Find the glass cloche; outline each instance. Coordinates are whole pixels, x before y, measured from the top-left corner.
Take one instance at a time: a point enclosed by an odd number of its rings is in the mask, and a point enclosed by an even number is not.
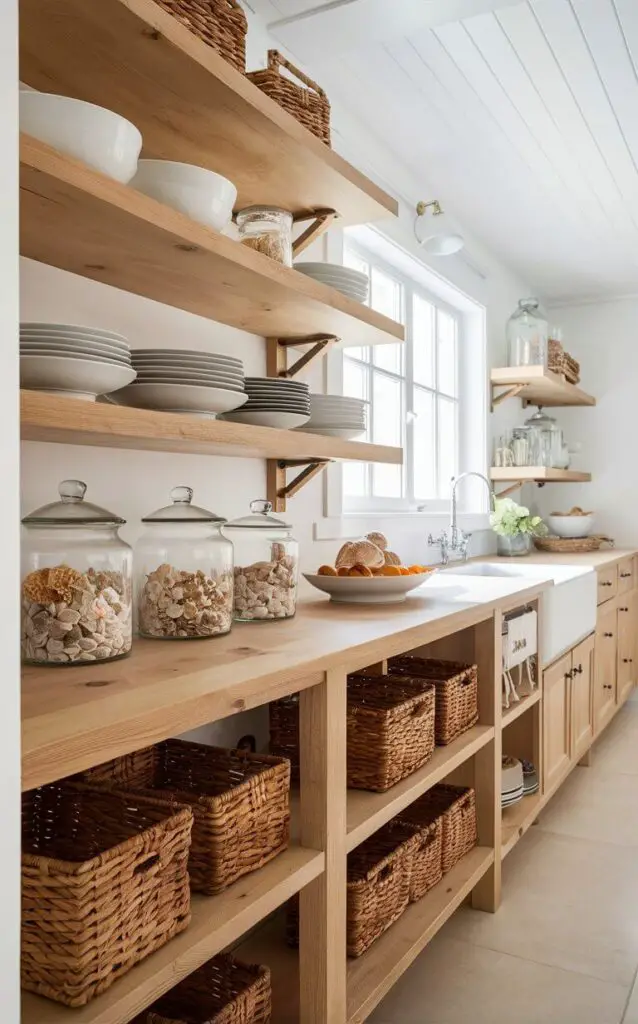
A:
[[[257,500],[250,503],[251,514],[229,522],[224,528],[224,533],[232,539],[235,550],[235,587],[234,614],[237,621],[267,621],[292,617],[296,609],[298,570],[298,544],[291,534],[292,526],[271,515],[273,504],[264,500]]]

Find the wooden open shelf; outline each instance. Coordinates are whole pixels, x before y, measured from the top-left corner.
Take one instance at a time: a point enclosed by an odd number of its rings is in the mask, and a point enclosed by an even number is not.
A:
[[[495,482],[510,483],[514,486],[508,487],[501,492],[501,496],[511,492],[526,483],[537,483],[541,484],[562,482],[567,483],[590,482],[592,478],[590,473],[571,470],[556,469],[545,467],[526,467],[491,467],[490,472],[490,479]]]
[[[26,992],[22,994],[22,1024],[126,1024],[167,990],[256,925],[298,891],[320,875],[324,868],[324,854],[294,845],[258,871],[241,880],[215,897],[192,896],[192,919],[188,928],[121,978],[106,992],[81,1008],[69,1008]]]
[[[527,403],[542,406],[596,406],[596,399],[576,386],[567,382],[563,377],[541,366],[531,366],[527,367],[509,367],[492,369],[490,375],[494,405],[508,397],[517,397]],[[495,388],[506,388],[504,392],[495,394]]]
[[[262,336],[284,338],[333,335],[354,346],[403,341],[404,327],[343,294],[193,221],[176,210],[111,179],[35,139],[21,135],[20,250],[23,256],[165,303]],[[124,6],[119,0],[105,0],[105,8]],[[89,4],[87,8],[104,10],[100,5]]]
[[[324,208],[334,208],[345,223],[363,223],[399,213],[396,201],[313,135],[195,35],[150,0],[20,0],[20,79],[40,90],[73,96],[111,109],[130,119],[142,131],[145,156],[181,161],[207,167],[230,178],[238,188],[238,209],[256,203],[274,204],[298,213]]]
[[[65,443],[115,448],[253,458],[356,460],[397,464],[402,464],[402,449],[280,429],[234,423],[186,415],[89,402],[32,391],[21,391],[21,435],[23,440]]]
[[[477,725],[447,746],[437,746],[431,760],[425,766],[384,793],[375,793],[348,789],[347,808],[347,850],[352,850],[434,785],[441,781],[494,738],[495,731],[493,727]]]
[[[502,708],[502,728],[504,728],[513,722],[541,700],[541,690],[539,685],[533,692],[522,695],[520,701],[516,703],[511,703],[509,708]]]
[[[517,803],[512,806],[502,810],[502,837],[501,854],[503,859],[509,854],[522,836],[535,821],[541,809],[543,802],[542,794],[538,792],[525,797]]]

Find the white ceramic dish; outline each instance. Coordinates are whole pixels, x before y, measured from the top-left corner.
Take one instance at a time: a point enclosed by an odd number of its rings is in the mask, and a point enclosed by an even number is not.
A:
[[[20,322],[20,334],[38,333],[53,334],[62,333],[66,335],[97,336],[115,342],[124,343],[128,346],[127,338],[119,333],[99,328],[78,325],[42,322]]]
[[[246,379],[248,385],[252,387],[277,387],[286,390],[298,390],[303,392],[309,394],[309,385],[303,382],[285,378],[269,377],[258,378],[247,376]]]
[[[220,232],[229,222],[238,191],[231,181],[219,174],[199,166],[165,160],[141,159],[138,163],[137,172],[131,182],[131,187],[176,209],[193,219]]]
[[[436,569],[428,573],[402,576],[363,578],[328,576],[303,573],[305,579],[313,586],[330,595],[331,600],[338,603],[396,603],[405,601],[407,593],[419,587],[436,574]]]
[[[351,427],[322,427],[309,423],[302,429],[307,433],[350,440],[360,438],[365,432],[365,426]]]
[[[228,390],[203,386],[161,382],[153,383],[146,382],[132,384],[117,392],[115,397],[118,404],[135,407],[168,411],[185,412],[212,415],[237,409],[245,403],[247,399],[245,394]]]
[[[366,429],[365,421],[355,419],[351,420],[343,418],[335,418],[331,420],[322,421],[314,418],[311,413],[309,426],[318,431],[333,429],[341,429],[356,430],[360,432]]]
[[[95,362],[102,362],[108,364],[126,367],[132,369],[131,362],[124,357],[108,356],[101,352],[93,352],[86,350],[80,352],[61,346],[57,348],[31,347],[24,348],[21,344],[20,349],[20,357],[54,357],[79,360],[85,360]]]
[[[326,274],[343,278],[362,285],[368,282],[369,279],[367,274],[342,265],[324,262],[300,261],[294,263],[294,269],[309,276],[317,274]]]
[[[221,353],[209,352],[202,350],[188,350],[165,348],[136,348],[131,350],[134,357],[176,357],[179,359],[190,359],[192,358],[205,361],[212,360],[233,364],[243,367],[242,359]]]
[[[135,384],[170,384],[218,389],[224,391],[237,395],[245,395],[243,388],[237,385],[230,385],[218,380],[208,380],[197,376],[193,376],[174,374],[168,376],[154,375],[143,375],[138,372]]]
[[[83,358],[66,357],[49,355],[21,354],[20,361],[20,379],[21,387],[29,389],[67,391],[72,393],[95,397],[99,394],[109,393],[130,384],[135,378],[135,371],[130,367],[109,362]]]
[[[227,414],[224,418],[230,421],[252,425],[259,425],[282,429],[291,429],[299,426],[307,420],[307,414],[294,412],[269,410],[241,410],[237,412]]]
[[[78,159],[98,171],[122,183],[128,183],[135,174],[142,143],[141,133],[131,122],[110,110],[84,101],[46,93],[23,91],[19,95],[20,129],[57,149]]]
[[[70,350],[81,351],[89,349],[102,352],[106,355],[116,358],[124,358],[130,361],[130,352],[127,347],[123,345],[119,346],[96,338],[82,338],[75,336],[69,337],[61,334],[56,336],[50,336],[44,335],[20,336],[20,347],[31,347],[52,348],[63,345]]]
[[[367,298],[369,289],[367,285],[363,287],[353,285],[341,278],[331,275],[317,276],[319,275],[304,275],[310,276],[316,281],[338,289],[360,298]]]
[[[173,358],[150,360],[135,358],[131,360],[134,365],[142,369],[152,370],[157,367],[166,369],[171,368],[188,369],[198,373],[202,372],[214,374],[219,373],[232,378],[243,381],[244,377],[242,370],[232,365],[221,363],[207,362],[199,360],[180,360]]]
[[[551,533],[561,538],[568,539],[588,537],[594,527],[595,517],[592,513],[588,515],[547,515],[546,521]]]
[[[310,408],[310,403],[307,395],[302,392],[292,391],[287,391],[277,388],[254,388],[246,387],[247,392],[251,398],[260,398],[262,397],[275,398],[285,401],[301,401]]]

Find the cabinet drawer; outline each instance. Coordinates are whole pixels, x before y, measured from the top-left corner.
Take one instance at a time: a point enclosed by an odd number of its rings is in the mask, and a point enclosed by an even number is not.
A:
[[[634,577],[635,567],[635,560],[632,558],[628,558],[619,563],[617,567],[618,577],[618,593],[621,594],[633,590],[635,585]]]
[[[598,604],[605,602],[616,596],[618,588],[618,580],[617,565],[607,568],[597,570],[598,584]]]

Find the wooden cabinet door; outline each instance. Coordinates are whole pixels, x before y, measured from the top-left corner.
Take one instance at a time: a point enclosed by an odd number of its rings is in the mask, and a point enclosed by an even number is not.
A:
[[[595,641],[594,704],[594,730],[596,736],[607,723],[613,714],[616,704],[617,658],[617,620],[618,616],[616,603],[612,603],[608,608],[599,609]]]
[[[598,584],[598,605],[608,601],[616,596],[618,588],[618,582],[617,565],[611,567],[603,568],[597,570]]]
[[[572,656],[571,651],[543,673],[543,710],[544,766],[543,773],[545,794],[551,793],[561,782],[569,770],[571,763],[570,693],[572,673]]]
[[[585,640],[572,651],[572,672],[570,705],[571,709],[572,759],[578,761],[589,748],[593,740],[594,730],[593,716],[594,712],[594,634]]]
[[[631,557],[620,562],[617,569],[618,575],[618,595],[633,591],[635,584],[634,574],[635,564],[635,559]]]
[[[637,674],[636,649],[636,633],[638,625],[638,596],[633,592],[620,596],[618,603],[617,634],[617,680],[616,699],[618,704],[623,703],[636,683]]]

